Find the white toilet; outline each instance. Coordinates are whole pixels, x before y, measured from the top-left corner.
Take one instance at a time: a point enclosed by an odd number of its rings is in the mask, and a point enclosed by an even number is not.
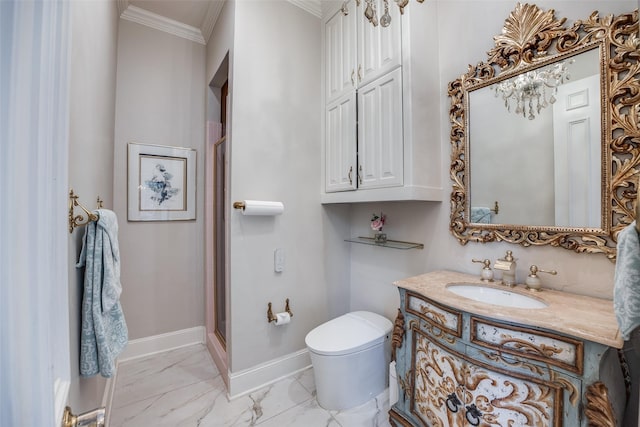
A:
[[[338,317],[318,326],[307,334],[305,341],[310,352],[314,373],[318,404],[327,410],[340,410],[355,407],[373,398],[382,392],[387,386],[390,351],[390,338],[392,323],[386,318],[375,313],[364,311],[355,311]]]

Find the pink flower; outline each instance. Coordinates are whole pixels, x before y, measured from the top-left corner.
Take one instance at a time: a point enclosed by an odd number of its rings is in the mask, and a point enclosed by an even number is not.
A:
[[[385,223],[386,217],[382,212],[379,216],[377,214],[373,214],[373,216],[371,222],[371,226],[372,230],[377,231],[381,231]]]

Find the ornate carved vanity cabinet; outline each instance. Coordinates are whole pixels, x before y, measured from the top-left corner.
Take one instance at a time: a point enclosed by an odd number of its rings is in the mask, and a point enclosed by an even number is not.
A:
[[[555,426],[615,426],[624,411],[626,388],[617,350],[622,344],[610,301],[545,290],[539,296],[549,306],[539,309],[501,307],[459,297],[446,289],[450,283],[480,283],[479,279],[466,274],[440,271],[434,272],[397,282],[401,297],[401,304],[394,330],[392,346],[396,362],[399,401],[390,409],[391,426]],[[516,289],[511,292],[529,292]]]

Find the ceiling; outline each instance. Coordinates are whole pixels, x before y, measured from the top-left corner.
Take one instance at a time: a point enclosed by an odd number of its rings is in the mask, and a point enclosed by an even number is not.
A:
[[[154,13],[191,26],[197,28],[201,28],[208,10],[212,3],[222,3],[224,0],[129,0],[129,4]]]
[[[222,9],[225,0],[117,0],[118,8],[121,17],[184,37],[203,44],[207,42],[211,34],[216,21]],[[321,0],[285,0],[295,5],[318,17],[322,17]]]

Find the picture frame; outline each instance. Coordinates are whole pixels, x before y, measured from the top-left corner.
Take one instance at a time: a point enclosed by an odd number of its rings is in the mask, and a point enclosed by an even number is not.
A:
[[[127,193],[128,207],[128,221],[155,221],[196,220],[196,150],[187,148],[135,143],[131,141],[128,145]]]

